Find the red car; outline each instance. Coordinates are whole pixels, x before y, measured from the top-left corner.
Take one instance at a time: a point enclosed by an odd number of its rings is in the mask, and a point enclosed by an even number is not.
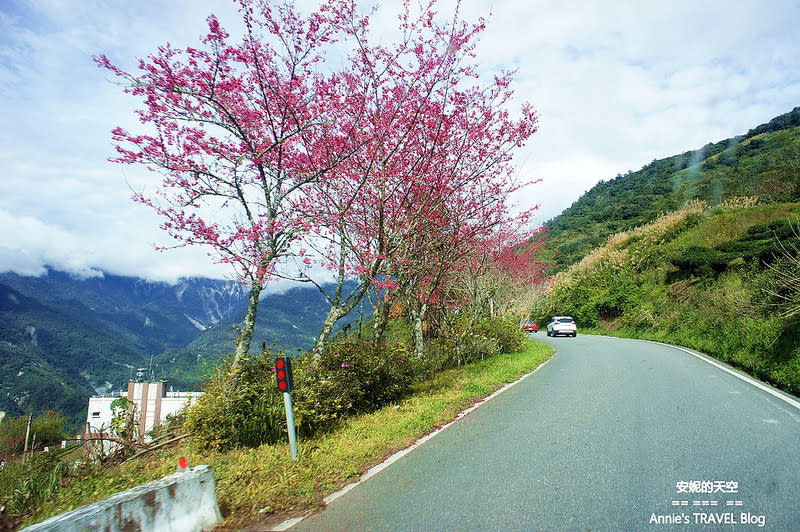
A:
[[[524,322],[523,323],[523,327],[522,327],[525,332],[538,332],[538,326],[536,322],[532,321],[526,321]]]

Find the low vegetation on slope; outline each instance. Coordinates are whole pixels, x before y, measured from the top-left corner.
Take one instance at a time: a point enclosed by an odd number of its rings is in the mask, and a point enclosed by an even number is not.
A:
[[[210,449],[203,440],[183,440],[178,447],[166,448],[120,466],[83,470],[51,500],[39,508],[26,524],[30,524],[115,493],[174,472],[179,456],[186,456],[191,464],[210,464],[215,472],[218,502],[229,527],[243,527],[261,522],[278,522],[290,515],[299,515],[322,505],[322,498],[355,479],[368,468],[454,418],[456,414],[504,385],[528,373],[550,357],[552,349],[526,339],[518,352],[502,354],[438,372],[432,378],[413,384],[405,397],[369,413],[347,416],[338,423],[299,440],[299,461],[291,461],[286,440],[254,447],[239,446],[225,451]],[[274,380],[270,379],[268,385],[274,388]]]
[[[546,296],[537,303],[533,313],[540,322],[553,314],[573,314],[580,327],[608,334],[656,340],[682,345],[707,353],[795,394],[800,394],[800,336],[797,332],[800,321],[800,235],[797,224],[800,219],[800,203],[757,204],[756,198],[736,198],[712,207],[700,200],[689,201],[684,207],[637,228],[611,235],[604,245],[593,250],[579,262],[555,276]]]

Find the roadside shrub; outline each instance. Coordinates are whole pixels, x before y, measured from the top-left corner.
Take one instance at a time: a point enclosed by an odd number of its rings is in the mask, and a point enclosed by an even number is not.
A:
[[[426,346],[425,353],[422,359],[422,369],[428,376],[443,369],[460,366],[491,357],[501,353],[507,353],[519,351],[524,347],[527,336],[520,328],[519,321],[516,317],[492,317],[484,316],[471,328],[465,331],[463,320],[455,320],[446,333],[429,341]]]
[[[14,419],[4,419],[0,424],[0,453],[5,454],[11,454],[23,451],[23,448],[25,439],[27,422],[27,416],[21,416]]]
[[[295,416],[301,431],[308,433],[328,426],[348,414],[370,412],[397,400],[407,393],[414,379],[415,363],[403,345],[383,344],[376,345],[355,335],[341,337],[328,344],[322,353],[307,352],[298,359],[294,371],[296,391],[293,395],[296,407]]]
[[[37,446],[53,444],[60,441],[64,438],[63,429],[65,418],[62,414],[52,411],[46,411],[32,420],[31,432],[36,436]]]
[[[678,270],[671,273],[669,281],[671,282],[692,277],[711,277],[725,270],[730,259],[728,255],[715,249],[712,249],[699,246],[690,246],[683,251],[675,254],[668,259]]]
[[[232,357],[228,357],[205,382],[205,392],[186,414],[186,430],[194,436],[197,443],[206,448],[224,450],[239,446],[255,447],[264,443],[277,441],[285,436],[285,415],[282,400],[275,384],[273,371],[274,359],[270,350],[266,350],[259,356],[241,357],[239,370],[235,375],[231,368]]]
[[[458,336],[446,335],[430,340],[426,346],[425,353],[422,359],[423,369],[426,373],[426,377],[430,378],[433,374],[444,369],[463,365],[497,355],[500,351],[497,339],[491,337],[484,331],[476,332],[470,331]]]
[[[522,330],[519,325],[519,318],[512,316],[505,317],[486,317],[479,321],[476,327],[483,335],[496,340],[500,353],[507,353],[516,352],[520,350],[524,347],[527,336]]]
[[[461,343],[457,348],[460,360],[460,364],[467,364],[492,357],[502,352],[498,340],[485,331],[468,333],[464,338]]]
[[[776,383],[784,389],[796,395],[800,393],[800,348],[796,348],[787,362],[778,365],[770,371],[769,378]]]
[[[295,421],[300,431],[306,434],[325,428],[346,415],[373,411],[402,397],[409,389],[414,379],[415,365],[409,358],[407,350],[401,346],[383,344],[376,346],[353,335],[338,338],[327,345],[322,353],[308,352],[293,359],[294,390],[292,394]],[[274,374],[274,355],[266,348],[261,356],[241,358],[238,372],[234,375],[231,369],[232,358],[227,359],[205,383],[205,393],[186,414],[185,428],[202,448],[221,450],[244,446],[253,447],[286,439],[286,420],[282,394],[277,390]]]
[[[63,425],[66,417],[53,411],[46,411],[33,418],[31,425],[31,440],[35,442],[37,447],[48,445],[63,439]],[[12,454],[22,452],[24,445],[27,428],[27,416],[20,417],[0,423],[0,454]]]
[[[450,335],[443,335],[436,338],[429,340],[425,347],[425,352],[422,358],[421,368],[424,373],[423,378],[429,378],[441,370],[459,365],[456,355],[456,345],[455,338]]]
[[[293,359],[294,390],[292,394],[295,420],[301,433],[308,435],[326,429],[348,415],[371,412],[401,399],[419,377],[428,377],[439,370],[476,361],[505,352],[519,351],[524,347],[526,336],[519,327],[517,319],[509,318],[484,318],[469,331],[430,340],[424,356],[418,360],[403,343],[381,343],[376,345],[354,334],[336,337],[320,352],[309,351]],[[286,439],[286,423],[282,397],[275,386],[273,354],[266,348],[261,356],[240,359],[240,368],[234,376],[229,357],[205,383],[205,393],[186,414],[185,428],[201,447],[219,450],[242,446],[252,447]]]
[[[68,466],[61,458],[59,452],[42,452],[25,459],[18,459],[6,461],[0,473],[0,525],[3,525],[3,516],[10,521],[7,525],[13,529],[38,506],[51,498],[59,488],[64,479],[68,474]]]

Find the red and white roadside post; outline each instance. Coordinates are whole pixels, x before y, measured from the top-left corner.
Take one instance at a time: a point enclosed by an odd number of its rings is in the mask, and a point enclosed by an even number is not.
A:
[[[287,429],[292,459],[297,461],[298,457],[296,435],[296,431],[294,419],[292,402],[290,393],[293,388],[293,382],[290,358],[285,356],[276,358],[275,369],[277,384],[279,389],[283,394],[287,423]]]

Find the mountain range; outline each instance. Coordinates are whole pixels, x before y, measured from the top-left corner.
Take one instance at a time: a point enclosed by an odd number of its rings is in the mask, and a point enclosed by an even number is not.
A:
[[[146,368],[152,378],[167,380],[177,391],[197,390],[205,375],[222,357],[233,351],[237,325],[242,322],[248,299],[248,289],[237,282],[199,278],[185,279],[173,284],[107,274],[98,277],[80,278],[50,269],[45,276],[35,277],[8,273],[0,274],[0,410],[10,417],[50,410],[65,414],[71,428],[77,428],[85,419],[87,400],[91,395],[123,389],[139,368]],[[298,286],[281,293],[262,296],[254,339],[254,352],[264,344],[287,352],[311,347],[328,309],[326,301],[315,287]]]

